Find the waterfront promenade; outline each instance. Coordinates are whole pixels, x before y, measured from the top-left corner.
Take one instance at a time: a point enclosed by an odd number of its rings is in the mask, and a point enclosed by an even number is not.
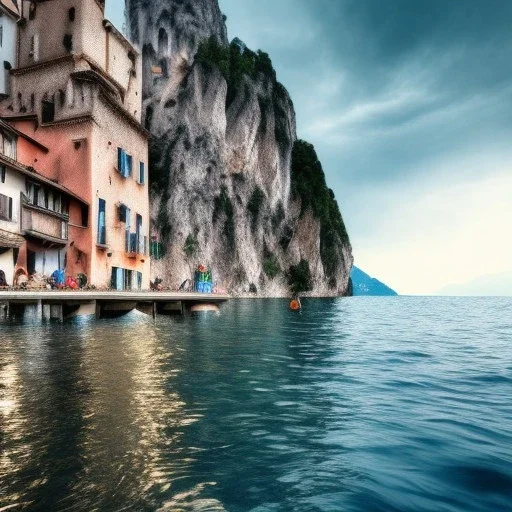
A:
[[[208,294],[189,292],[161,291],[57,291],[42,291],[0,291],[0,306],[3,312],[3,316],[23,316],[27,306],[36,306],[40,309],[42,318],[48,320],[63,320],[68,317],[77,316],[94,315],[98,318],[120,316],[136,310],[154,317],[158,314],[168,315],[173,314],[185,315],[197,309],[209,306],[216,309],[221,304],[229,300],[230,296],[226,294]]]

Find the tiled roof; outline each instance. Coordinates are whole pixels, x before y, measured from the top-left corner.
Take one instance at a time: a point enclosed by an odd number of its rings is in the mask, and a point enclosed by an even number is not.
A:
[[[20,235],[13,233],[0,229],[0,247],[7,248],[19,248],[24,242],[24,238]]]

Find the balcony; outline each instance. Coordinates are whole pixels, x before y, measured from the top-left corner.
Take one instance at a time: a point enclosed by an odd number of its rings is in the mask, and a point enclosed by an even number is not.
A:
[[[21,215],[21,228],[24,235],[33,238],[43,241],[45,245],[56,246],[66,246],[68,238],[68,226],[69,216],[62,214],[33,205],[26,201],[23,201]]]
[[[125,240],[125,249],[127,256],[131,258],[135,258],[139,255],[146,255],[147,247],[147,236],[142,237],[136,233],[131,233],[128,231],[126,231]]]

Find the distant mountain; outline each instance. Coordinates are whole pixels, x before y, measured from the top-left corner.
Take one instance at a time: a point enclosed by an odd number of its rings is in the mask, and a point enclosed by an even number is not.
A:
[[[383,283],[367,274],[353,265],[351,273],[351,277],[353,286],[353,296],[395,296],[399,294]]]
[[[447,285],[439,291],[439,295],[462,296],[512,296],[512,270],[507,272],[496,274],[484,275],[465,283]]]

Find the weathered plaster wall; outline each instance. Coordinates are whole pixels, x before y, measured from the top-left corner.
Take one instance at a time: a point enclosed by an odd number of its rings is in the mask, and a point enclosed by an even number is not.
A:
[[[10,88],[9,71],[4,68],[4,61],[8,62],[12,67],[16,67],[16,48],[17,44],[16,27],[16,21],[10,16],[6,14],[0,17],[0,25],[3,31],[3,38],[2,45],[0,48],[1,59],[0,60],[0,95],[5,94],[10,94]]]
[[[94,88],[88,83],[78,83],[69,76],[75,71],[78,66],[83,69],[91,68],[85,61],[75,63],[71,60],[61,62],[51,63],[32,72],[15,73],[12,78],[12,88],[13,94],[9,101],[4,102],[5,115],[24,114],[36,114],[41,122],[41,108],[43,100],[54,101],[55,105],[55,120],[83,115],[91,111],[94,95]],[[64,97],[60,94],[64,91]]]
[[[19,233],[19,223],[20,201],[20,194],[25,191],[25,178],[18,173],[8,168],[6,170],[6,176],[5,183],[0,183],[0,193],[12,198],[13,202],[12,213],[13,218],[11,222],[3,220],[0,220],[0,229],[15,233]]]
[[[72,191],[87,202],[91,194],[90,151],[93,121],[89,121],[73,124],[59,125],[43,128],[39,127],[31,120],[14,122],[13,125],[22,132],[31,137],[50,149],[49,153],[45,153],[21,137],[18,140],[18,159],[22,164],[33,167],[40,173]]]
[[[92,201],[91,210],[93,243],[98,239],[98,202],[100,198],[106,200],[107,250],[94,249],[92,255],[92,273],[95,283],[110,283],[112,266],[143,272],[143,288],[149,288],[150,270],[149,256],[137,255],[136,259],[127,257],[125,249],[125,236],[126,226],[118,220],[117,205],[123,203],[131,209],[131,232],[135,233],[135,214],[141,215],[143,220],[143,235],[149,237],[149,203],[147,183],[143,185],[137,184],[139,162],[144,162],[147,176],[148,162],[148,143],[145,135],[115,115],[108,106],[99,104],[95,114],[97,124],[93,127],[91,160],[92,170]],[[117,147],[124,148],[133,158],[133,176],[124,179],[117,170]]]
[[[14,270],[13,253],[12,249],[0,254],[0,268],[5,274],[7,283],[12,286],[13,282]]]
[[[25,25],[20,28],[20,42],[19,67],[31,66],[35,63],[59,57],[70,53],[63,44],[66,33],[72,35],[73,46],[72,51],[76,53],[91,52],[91,57],[97,57],[100,63],[104,57],[105,37],[101,22],[103,17],[99,7],[93,0],[65,0],[42,2],[37,3],[34,19],[30,19],[30,1],[24,0],[24,15],[27,21]],[[69,9],[75,7],[75,21],[70,21],[69,16]],[[84,28],[86,24],[90,24],[87,28],[87,32],[93,31],[95,39],[87,37]],[[34,36],[37,41],[34,48],[32,41]]]
[[[90,148],[92,137],[92,122],[69,125],[37,128],[33,120],[14,122],[16,128],[50,148],[49,152],[45,153],[21,137],[18,140],[18,159],[22,164],[33,167],[42,175],[53,180],[75,193],[89,204],[91,195],[90,154]],[[80,272],[90,276],[91,272],[91,258],[92,236],[91,230],[82,226],[82,204],[75,200],[71,200],[69,214],[68,248],[67,271],[68,275],[75,276]],[[19,265],[26,269],[26,263],[21,262],[24,254],[20,253]],[[91,210],[89,206],[88,225],[91,225]]]

